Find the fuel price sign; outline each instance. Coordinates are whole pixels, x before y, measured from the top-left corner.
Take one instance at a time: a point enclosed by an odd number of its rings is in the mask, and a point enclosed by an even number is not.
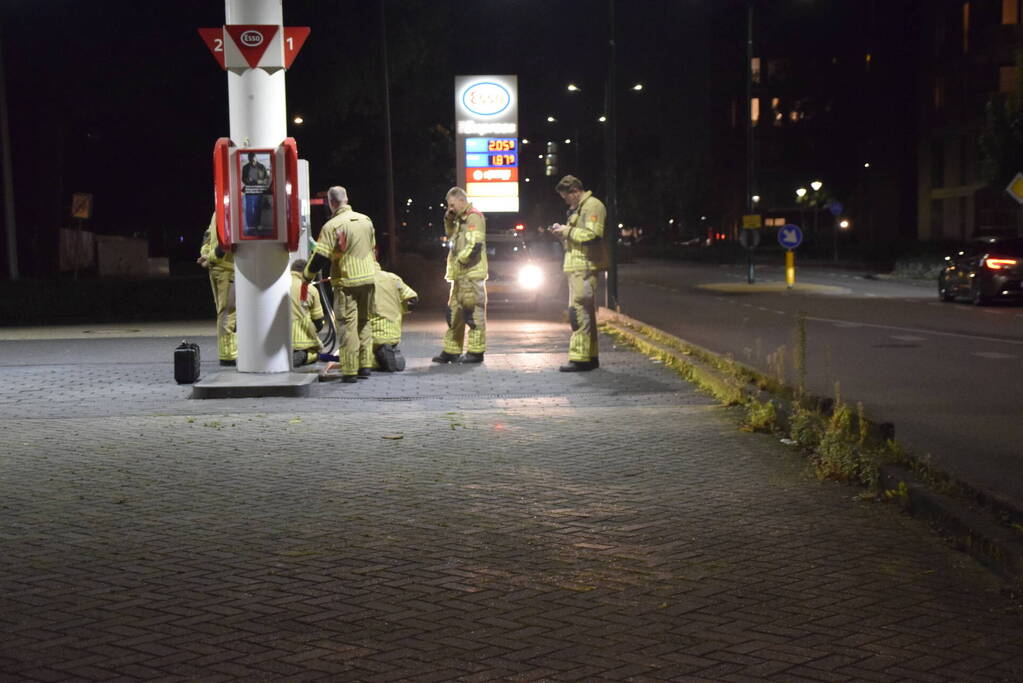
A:
[[[519,212],[518,168],[519,156],[519,141],[517,135],[517,78],[513,76],[459,76],[455,78],[456,142],[456,177],[465,189],[470,201],[483,212]]]

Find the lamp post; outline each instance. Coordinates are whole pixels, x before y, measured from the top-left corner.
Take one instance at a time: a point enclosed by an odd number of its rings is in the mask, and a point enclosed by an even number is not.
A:
[[[819,200],[817,194],[824,184],[819,180],[815,180],[810,183],[810,186],[814,193],[811,199],[811,206],[813,207],[814,227],[814,239],[818,239],[819,223],[818,225],[819,209]]]
[[[800,206],[800,216],[801,226],[804,230],[806,228],[805,219],[805,208],[804,199],[808,192],[805,187],[800,187],[796,189],[797,202]]]

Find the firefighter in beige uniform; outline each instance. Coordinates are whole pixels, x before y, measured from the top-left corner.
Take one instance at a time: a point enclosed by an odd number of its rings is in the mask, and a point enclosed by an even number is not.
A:
[[[569,364],[558,368],[564,372],[588,371],[599,367],[595,297],[598,273],[607,269],[608,258],[604,234],[606,211],[604,204],[588,191],[583,191],[582,181],[568,174],[557,184],[556,190],[570,208],[566,225],[555,224],[551,232],[565,243],[563,269],[567,276],[569,287],[569,313],[572,332],[569,345]]]
[[[235,295],[234,280],[234,258],[232,252],[225,252],[219,243],[216,220],[216,214],[214,214],[206,231],[197,264],[208,270],[216,309],[218,355],[221,365],[232,366],[236,364],[237,353]]]
[[[307,263],[304,259],[298,259],[291,266],[291,334],[293,367],[314,363],[318,361],[321,343],[317,334],[324,324],[324,314],[319,289],[304,280],[303,273]]]
[[[374,359],[374,368],[389,372],[402,371],[405,367],[405,361],[398,347],[401,339],[403,316],[418,304],[418,294],[396,274],[378,269],[375,275],[374,286],[374,312],[370,322],[372,330]]]
[[[443,350],[431,360],[440,363],[453,362],[478,363],[483,361],[486,348],[486,291],[485,284],[488,274],[485,219],[482,213],[471,205],[464,190],[459,187],[452,187],[447,194],[448,209],[445,215],[445,229],[449,246],[445,279],[451,283],[447,314],[448,329],[445,335]],[[462,354],[467,325],[469,329],[467,343]]]
[[[355,382],[357,378],[367,378],[371,375],[372,357],[372,337],[370,323],[374,290],[374,275],[378,266],[375,253],[376,244],[373,224],[368,217],[351,209],[345,188],[337,186],[328,189],[327,200],[332,216],[322,229],[314,249],[314,253],[305,269],[304,278],[309,281],[329,263],[331,281],[333,288],[335,317],[344,330],[339,351],[342,382]]]

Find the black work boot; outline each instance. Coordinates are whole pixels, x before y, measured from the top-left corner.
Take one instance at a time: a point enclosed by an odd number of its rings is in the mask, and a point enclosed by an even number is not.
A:
[[[346,383],[355,383],[359,380],[357,375],[341,375],[341,382]]]
[[[432,358],[432,361],[438,363],[448,363],[457,361],[460,357],[456,354],[452,354],[445,351],[441,351],[438,355]]]
[[[560,367],[558,371],[565,372],[580,372],[593,370],[599,367],[599,360],[595,359],[592,359],[588,361],[571,361],[566,365]]]
[[[358,379],[366,379],[370,377],[372,373],[371,372],[371,368],[367,367],[362,367],[364,368],[359,368],[357,375]]]
[[[458,358],[458,362],[467,364],[472,363],[482,363],[484,359],[484,353],[477,353],[467,352]]]

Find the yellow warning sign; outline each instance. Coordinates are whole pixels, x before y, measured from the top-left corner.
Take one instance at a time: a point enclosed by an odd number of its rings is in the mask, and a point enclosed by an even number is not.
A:
[[[1023,173],[1017,173],[1006,189],[1006,192],[1018,202],[1023,204]]]
[[[72,198],[71,207],[71,217],[82,219],[87,219],[91,217],[93,195],[86,193],[75,193]]]
[[[758,229],[762,227],[762,216],[759,214],[747,214],[742,216],[742,225],[743,229]]]

